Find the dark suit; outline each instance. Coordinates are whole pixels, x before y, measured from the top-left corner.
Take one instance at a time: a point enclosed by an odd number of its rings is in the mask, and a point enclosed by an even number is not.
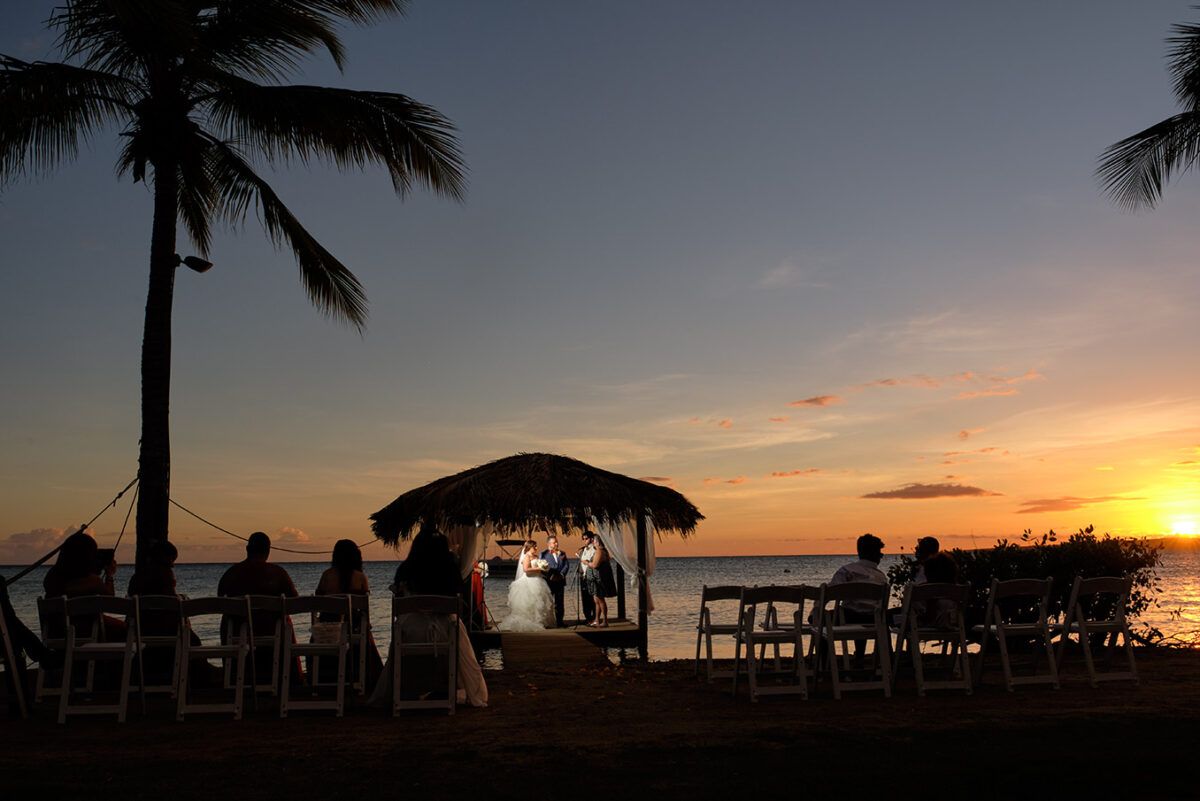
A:
[[[548,562],[549,568],[544,577],[552,593],[554,600],[556,625],[562,628],[564,621],[564,594],[569,563],[565,553],[560,550],[556,554],[547,549],[540,552],[540,558]]]

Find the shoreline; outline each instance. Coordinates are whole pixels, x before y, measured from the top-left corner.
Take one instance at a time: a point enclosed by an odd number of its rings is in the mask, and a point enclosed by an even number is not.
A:
[[[971,786],[973,796],[1010,797],[1014,792],[1102,790],[1103,794],[1192,791],[1195,779],[1185,770],[1133,771],[1143,755],[1159,763],[1189,747],[1200,726],[1200,649],[1137,649],[1141,683],[1113,682],[1091,689],[1081,665],[1069,664],[1060,690],[1033,686],[1007,693],[994,673],[974,695],[938,691],[917,698],[910,678],[901,682],[893,699],[872,692],[833,701],[826,682],[810,700],[785,695],[750,704],[744,686],[738,698],[730,698],[728,680],[711,684],[694,678],[692,660],[587,666],[575,664],[488,672],[489,708],[459,707],[454,716],[432,711],[409,711],[397,718],[352,709],[343,720],[326,713],[297,713],[282,721],[268,701],[239,723],[224,716],[194,716],[180,724],[155,700],[146,719],[132,700],[129,721],[119,726],[111,716],[72,719],[60,727],[44,701],[27,723],[10,716],[0,728],[0,760],[6,792],[85,793],[91,798],[158,798],[166,790],[174,799],[352,797],[405,789],[423,799],[476,797],[515,798],[574,796],[584,774],[597,774],[605,792],[660,792],[668,797],[713,797],[723,792],[858,792],[876,784],[902,796],[947,797]]]

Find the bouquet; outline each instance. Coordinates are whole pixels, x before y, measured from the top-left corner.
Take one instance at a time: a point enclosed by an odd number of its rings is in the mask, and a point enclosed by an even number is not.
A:
[[[488,578],[489,574],[489,570],[488,566],[486,562],[481,560],[477,562],[478,573],[480,574],[481,578]]]
[[[540,571],[545,572],[549,570],[549,564],[547,560],[538,558],[531,560],[531,567]]]

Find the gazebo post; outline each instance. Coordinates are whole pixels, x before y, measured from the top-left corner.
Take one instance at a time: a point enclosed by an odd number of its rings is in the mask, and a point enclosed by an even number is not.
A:
[[[626,597],[625,578],[624,570],[620,564],[616,562],[616,578],[618,593],[618,611],[617,615],[618,619],[625,620],[627,611]]]
[[[638,620],[638,646],[639,654],[642,660],[648,660],[648,592],[646,570],[646,564],[648,560],[647,533],[645,514],[639,511],[637,515],[637,556],[638,602],[639,607]]]

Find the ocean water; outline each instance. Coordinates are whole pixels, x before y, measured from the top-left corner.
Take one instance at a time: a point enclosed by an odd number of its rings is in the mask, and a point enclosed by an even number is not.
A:
[[[649,657],[655,660],[690,658],[695,654],[695,627],[699,605],[699,592],[703,585],[817,584],[828,579],[839,566],[854,558],[846,555],[822,556],[689,557],[659,558],[650,584],[655,610],[649,615]],[[1161,589],[1157,603],[1139,621],[1194,644],[1200,631],[1200,551],[1171,551],[1162,553],[1162,565],[1157,569]],[[388,623],[390,596],[388,590],[397,562],[368,562],[363,566],[373,590],[371,613],[376,642],[383,653],[391,642]],[[212,595],[227,564],[180,564],[175,569],[179,592],[194,597]],[[36,598],[42,590],[43,566],[9,588],[16,612],[29,627],[37,631]],[[280,563],[289,571],[299,592],[312,593],[326,565],[321,563]],[[507,613],[508,579],[486,579],[484,597],[493,616],[500,621]],[[573,565],[567,588],[567,618],[578,617],[578,586]],[[627,588],[627,615],[636,620],[637,588]],[[499,654],[485,654],[485,667],[499,667]],[[117,575],[117,588],[125,587],[130,573],[123,571]],[[22,568],[3,565],[0,574],[10,577]],[[885,556],[881,566],[884,570],[896,560],[895,556]],[[616,616],[616,599],[610,599],[610,616]],[[305,631],[305,621],[297,621],[298,630]],[[204,638],[212,632],[198,632]],[[614,659],[623,655],[611,652]]]

